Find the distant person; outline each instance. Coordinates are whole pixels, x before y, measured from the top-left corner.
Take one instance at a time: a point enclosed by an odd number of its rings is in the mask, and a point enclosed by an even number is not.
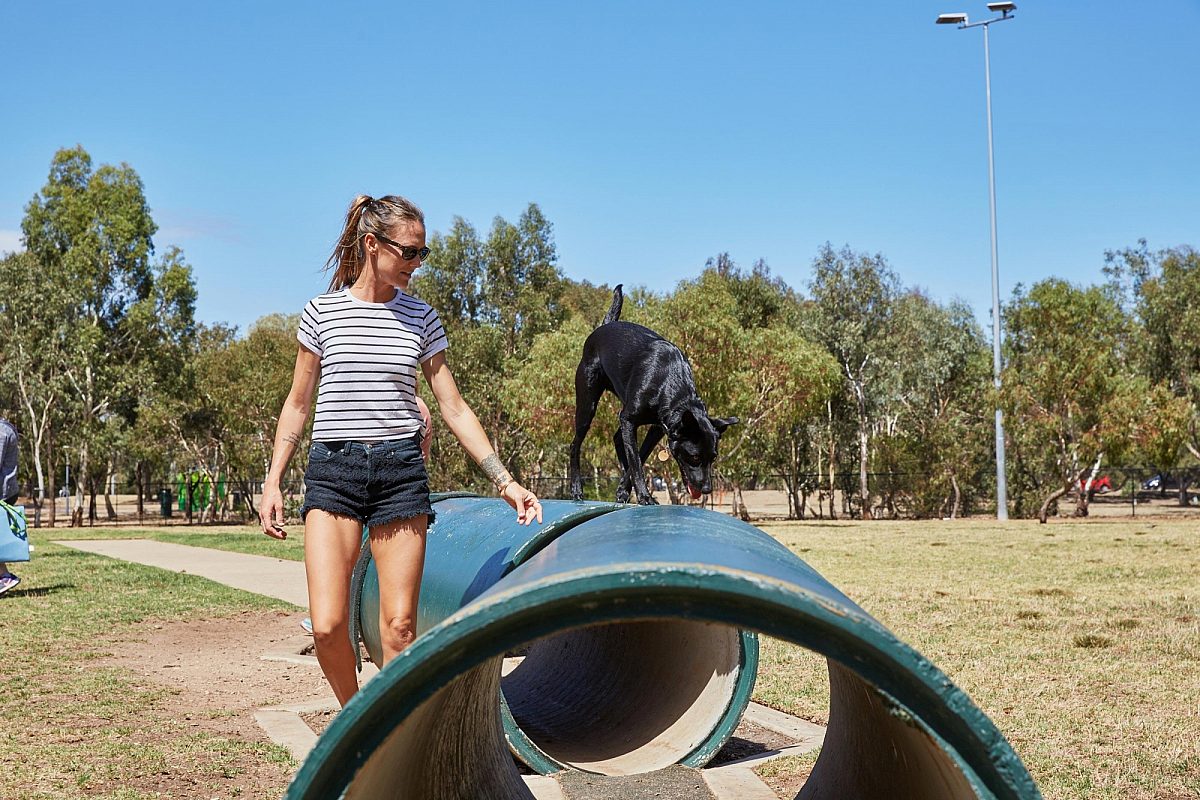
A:
[[[301,438],[315,389],[319,389],[305,480],[305,562],[316,657],[339,702],[344,705],[358,689],[354,651],[349,638],[349,596],[351,575],[366,525],[380,584],[380,630],[385,664],[415,639],[415,621],[425,550],[425,533],[434,516],[420,443],[425,427],[415,394],[418,366],[437,399],[444,422],[525,524],[542,520],[541,504],[534,494],[513,480],[493,450],[479,421],[460,394],[444,356],[448,342],[436,310],[407,293],[413,273],[428,254],[423,213],[405,198],[358,196],[351,205],[328,267],[335,270],[327,293],[313,299],[304,307],[298,331],[299,347],[291,390],[279,417],[273,453],[260,507],[263,532],[284,539],[281,477]]]
[[[4,418],[0,416],[0,497],[10,504],[16,504],[19,492],[17,479],[18,461],[18,434],[14,425]],[[5,593],[20,583],[20,578],[9,571],[7,563],[0,562],[0,595]]]

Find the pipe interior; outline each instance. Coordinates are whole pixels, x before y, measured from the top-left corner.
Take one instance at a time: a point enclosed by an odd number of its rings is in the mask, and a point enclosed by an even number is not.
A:
[[[654,620],[593,625],[556,634],[531,643],[524,658],[500,683],[514,720],[535,745],[557,762],[579,769],[607,775],[627,775],[665,768],[690,754],[714,731],[733,697],[741,662],[740,630],[726,625],[678,620]]]
[[[533,795],[522,781],[504,740],[498,704],[495,700],[502,666],[497,656],[459,676],[410,714],[373,750],[346,790],[343,800],[402,800],[407,797],[427,800],[535,800]]]

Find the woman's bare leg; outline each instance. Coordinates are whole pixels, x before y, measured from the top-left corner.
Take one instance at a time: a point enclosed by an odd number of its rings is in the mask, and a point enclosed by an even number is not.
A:
[[[354,652],[349,637],[349,597],[351,576],[361,542],[362,523],[358,520],[311,508],[305,516],[305,561],[310,609],[316,655],[323,672],[340,704],[344,706],[358,689]]]
[[[371,549],[379,580],[379,606],[383,659],[384,665],[407,647],[415,639],[417,608],[425,554],[427,515],[422,515],[409,519],[401,520],[372,528],[370,532]]]

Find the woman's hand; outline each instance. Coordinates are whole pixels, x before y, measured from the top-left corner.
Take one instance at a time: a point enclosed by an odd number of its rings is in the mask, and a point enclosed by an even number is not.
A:
[[[263,533],[277,539],[286,539],[287,534],[282,525],[284,517],[284,505],[281,491],[278,486],[267,484],[264,488],[259,507],[260,521],[262,525]]]
[[[542,523],[543,516],[541,503],[534,493],[525,488],[515,481],[510,481],[501,493],[502,498],[512,506],[517,512],[517,517],[520,524],[528,525],[536,518],[538,524]]]

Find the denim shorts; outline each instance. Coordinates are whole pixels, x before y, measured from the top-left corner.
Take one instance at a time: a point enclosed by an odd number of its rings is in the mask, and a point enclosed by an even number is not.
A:
[[[352,517],[371,527],[427,514],[429,524],[433,523],[435,515],[431,505],[427,474],[418,437],[381,442],[313,442],[304,476],[306,491],[301,517],[314,508],[342,516]]]

